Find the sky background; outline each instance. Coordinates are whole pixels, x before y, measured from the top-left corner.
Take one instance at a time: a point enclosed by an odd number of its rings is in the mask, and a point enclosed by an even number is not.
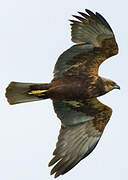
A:
[[[52,72],[56,61],[59,55],[73,44],[70,39],[70,27],[68,19],[72,19],[71,14],[77,14],[77,11],[84,11],[85,8],[99,12],[106,18],[114,31],[120,50],[118,55],[109,59],[100,66],[100,75],[115,81],[121,86],[121,91],[115,90],[98,99],[113,108],[113,113],[111,118],[97,147],[91,154],[68,173],[58,179],[68,180],[75,179],[102,180],[115,179],[117,180],[128,179],[128,119],[127,117],[128,107],[127,103],[128,99],[128,62],[127,58],[128,54],[128,11],[127,9],[128,5],[127,0],[120,1],[114,0],[96,0],[81,0],[77,1],[71,0],[57,0],[51,1],[35,0],[1,0],[0,3],[0,110],[1,114],[0,123],[0,179],[5,180],[40,180],[47,179],[52,180],[54,176],[50,176],[50,169],[48,163],[52,157],[52,153],[55,147],[60,127],[60,122],[53,110],[52,104],[51,100],[42,101],[11,106],[7,102],[5,96],[5,89],[10,81],[33,82],[50,82],[53,76]]]

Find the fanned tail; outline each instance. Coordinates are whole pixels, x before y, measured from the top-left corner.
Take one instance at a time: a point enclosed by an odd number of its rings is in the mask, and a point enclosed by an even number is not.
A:
[[[10,104],[12,105],[15,104],[29,102],[43,100],[43,99],[47,99],[48,97],[46,93],[50,86],[50,84],[42,84],[28,83],[12,82],[8,85],[8,86],[6,90],[6,96],[9,103]]]

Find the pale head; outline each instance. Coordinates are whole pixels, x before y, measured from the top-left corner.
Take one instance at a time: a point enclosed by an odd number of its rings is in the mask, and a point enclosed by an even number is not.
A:
[[[105,91],[108,92],[114,89],[120,89],[120,86],[115,82],[109,79],[103,78],[102,78],[104,85]]]

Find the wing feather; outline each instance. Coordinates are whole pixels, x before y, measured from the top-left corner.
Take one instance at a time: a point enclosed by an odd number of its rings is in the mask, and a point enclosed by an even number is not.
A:
[[[104,34],[104,39],[102,39],[102,40],[114,37],[114,36],[113,32],[111,28],[105,19],[98,13],[95,14],[89,10],[86,9],[86,11],[88,14],[88,15],[84,13],[80,12],[78,13],[84,17],[76,16],[72,16],[79,20],[79,24],[74,22],[75,23],[71,24],[71,29],[72,41],[76,43],[90,43],[94,45],[95,47],[99,47],[101,46],[101,42],[97,40],[99,38],[96,38],[102,34]],[[93,39],[87,35],[89,34],[85,33],[88,31],[91,30],[91,36],[95,37]],[[83,28],[80,28],[81,27]]]
[[[54,156],[52,160],[50,161],[49,166],[55,165],[51,171],[51,174],[55,174],[55,178],[67,172],[71,169],[77,164],[84,158],[90,154],[96,146],[110,117],[112,112],[111,108],[110,108],[105,105],[101,103],[95,98],[93,98],[93,99],[82,102],[64,101],[53,101],[55,111],[60,119],[62,123],[62,125],[56,146],[56,148],[53,153]],[[67,117],[67,113],[69,115],[70,119],[70,123],[67,123],[67,121],[65,117]],[[77,124],[75,119],[75,121],[74,122],[74,114],[78,113],[77,120]],[[70,111],[66,112],[69,107]],[[85,120],[83,121],[83,116]],[[64,104],[62,107],[62,103]]]
[[[54,75],[55,79],[67,76],[86,76],[87,78],[92,74],[97,76],[98,74],[98,70],[101,63],[108,58],[118,53],[118,48],[117,43],[116,43],[114,34],[110,26],[103,16],[96,12],[96,14],[95,14],[89,10],[86,9],[86,13],[80,12],[78,12],[81,16],[74,15],[72,16],[78,20],[70,20],[71,22],[71,33],[72,41],[76,43],[77,44],[73,46],[66,51],[59,57],[54,69]]]

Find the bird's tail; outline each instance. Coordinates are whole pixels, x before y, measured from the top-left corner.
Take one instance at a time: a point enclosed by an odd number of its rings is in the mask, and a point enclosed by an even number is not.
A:
[[[15,104],[29,102],[36,101],[44,99],[47,99],[48,97],[46,93],[49,88],[50,88],[50,84],[42,84],[28,83],[12,82],[8,85],[8,86],[6,90],[6,96],[9,103],[10,104],[12,105]]]

